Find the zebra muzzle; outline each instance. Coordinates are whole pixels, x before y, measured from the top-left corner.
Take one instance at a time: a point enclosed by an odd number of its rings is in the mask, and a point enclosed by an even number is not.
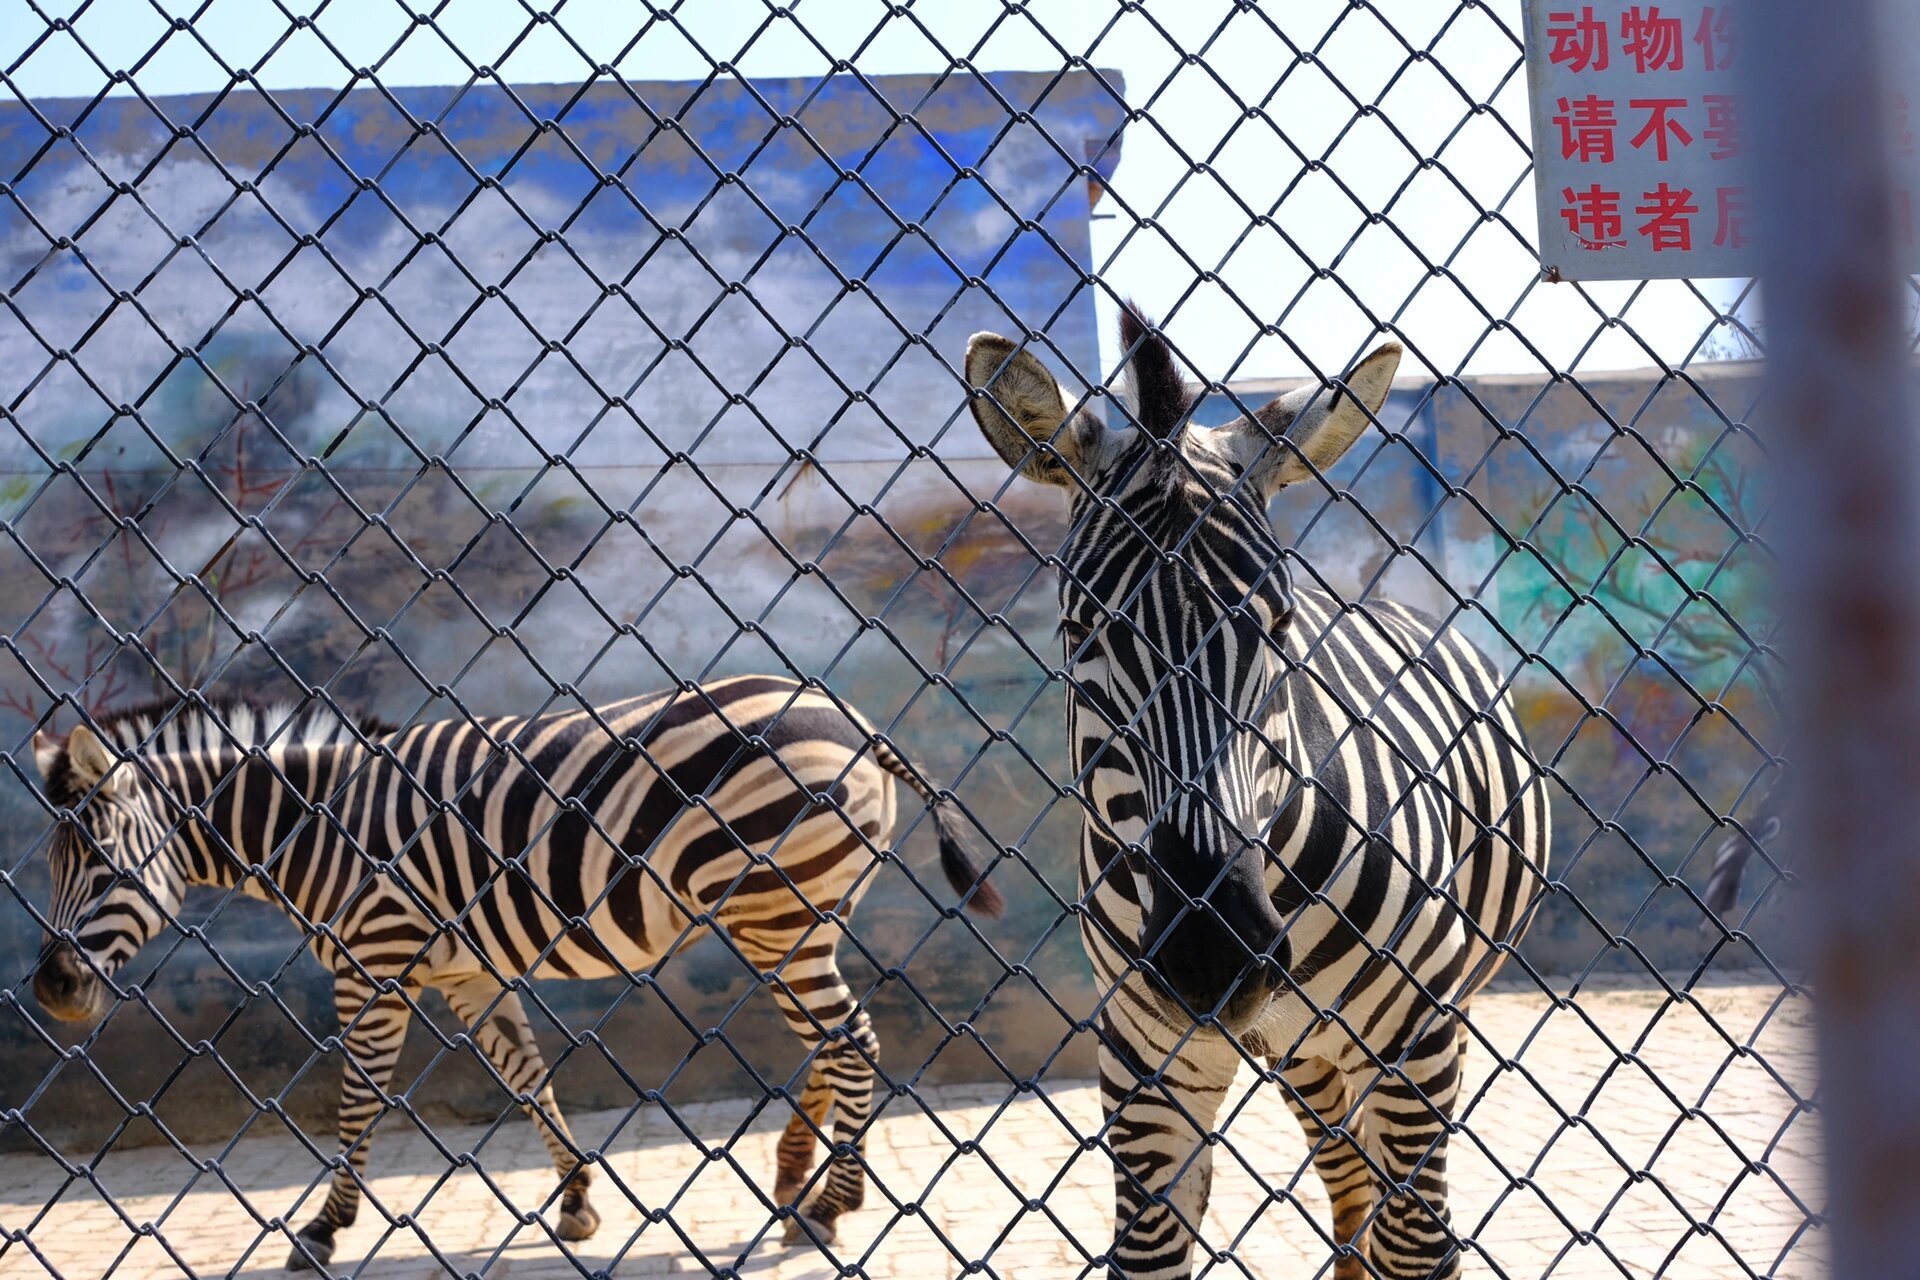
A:
[[[1230,1029],[1238,1029],[1259,1014],[1273,993],[1285,984],[1291,957],[1284,921],[1261,885],[1259,860],[1246,857],[1224,877],[1203,887],[1204,898],[1188,890],[1157,893],[1142,929],[1141,949],[1159,985],[1185,1017],[1215,1016]],[[1162,863],[1162,875],[1178,890],[1184,876]]]
[[[61,1021],[76,1022],[87,1021],[97,1016],[101,1002],[102,987],[99,977],[70,943],[62,941],[52,947],[34,975],[33,988],[36,998],[48,1014]]]

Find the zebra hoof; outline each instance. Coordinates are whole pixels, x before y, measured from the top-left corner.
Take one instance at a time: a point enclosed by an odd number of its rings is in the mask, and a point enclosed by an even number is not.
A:
[[[837,1231],[833,1222],[816,1218],[801,1211],[787,1222],[784,1234],[784,1244],[791,1245],[815,1244],[822,1247],[836,1243]]]
[[[772,1198],[775,1206],[793,1206],[799,1198],[805,1183],[804,1177],[792,1177],[782,1176],[777,1180],[773,1190]]]
[[[560,1216],[557,1233],[561,1240],[571,1242],[585,1241],[594,1235],[601,1222],[600,1214],[583,1199],[576,1207],[563,1210]]]
[[[298,1233],[286,1266],[291,1271],[324,1271],[332,1258],[335,1248],[332,1229],[314,1223]]]

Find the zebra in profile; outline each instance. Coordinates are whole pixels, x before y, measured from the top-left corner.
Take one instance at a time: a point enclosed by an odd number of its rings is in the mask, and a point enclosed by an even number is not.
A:
[[[1541,889],[1548,856],[1548,800],[1498,673],[1458,632],[1402,606],[1346,606],[1330,593],[1296,584],[1265,508],[1279,490],[1323,472],[1351,446],[1383,403],[1402,352],[1388,343],[1359,363],[1336,393],[1303,388],[1215,431],[1187,424],[1194,400],[1163,338],[1128,308],[1121,325],[1138,431],[1114,431],[1068,398],[1040,360],[1004,336],[976,334],[965,357],[974,414],[990,444],[1021,476],[1068,489],[1069,531],[1059,557],[1059,611],[1068,667],[1067,731],[1075,784],[1086,799],[1080,854],[1083,941],[1099,980],[1102,1094],[1116,1166],[1115,1277],[1185,1277],[1208,1197],[1214,1146],[1204,1141],[1244,1054],[1278,1071],[1331,1200],[1340,1277],[1454,1277],[1462,1263],[1447,1207],[1446,1146],[1465,1044],[1464,1006],[1523,933]]]
[[[413,1009],[425,988],[437,988],[541,1132],[561,1179],[558,1238],[585,1240],[600,1222],[587,1194],[592,1175],[566,1127],[518,991],[522,976],[595,978],[644,971],[705,933],[723,931],[740,958],[767,975],[788,1024],[813,1052],[809,1077],[779,1145],[775,1203],[796,1205],[785,1239],[832,1242],[837,1218],[863,1202],[863,1149],[879,1042],[835,963],[836,931],[870,879],[871,849],[884,849],[896,822],[891,774],[932,805],[944,873],[972,910],[997,915],[1001,895],[981,878],[987,847],[858,715],[790,679],[750,676],[632,699],[591,711],[429,723],[403,730],[343,721],[326,709],[139,710],[33,740],[37,764],[62,818],[51,842],[50,944],[33,982],[40,1004],[62,1020],[94,1019],[111,1003],[112,976],[177,913],[188,885],[232,886],[277,903],[311,932],[313,949],[332,973],[344,1055],[338,1131],[344,1159],[319,1215],[297,1232],[289,1268],[324,1266],[358,1209],[368,1152],[366,1129],[381,1110]],[[837,1154],[815,1175],[815,1143],[831,1120]]]

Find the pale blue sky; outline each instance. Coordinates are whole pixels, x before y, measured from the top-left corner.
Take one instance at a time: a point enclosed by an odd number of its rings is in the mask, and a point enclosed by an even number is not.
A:
[[[123,69],[150,95],[216,90],[229,78],[198,41],[232,65],[252,68],[267,89],[338,86],[363,65],[391,86],[465,83],[473,66],[493,66],[511,83],[578,82],[592,69],[579,50],[634,79],[697,79],[722,60],[749,76],[819,76],[843,58],[869,74],[940,71],[958,57],[983,70],[1056,69],[1072,58],[1123,73],[1129,102],[1152,116],[1129,126],[1113,191],[1154,228],[1139,228],[1115,200],[1103,203],[1094,229],[1095,265],[1114,289],[1164,317],[1173,340],[1204,378],[1285,376],[1345,364],[1373,335],[1365,308],[1399,326],[1433,373],[1540,371],[1538,356],[1582,372],[1688,359],[1713,315],[1686,283],[1542,285],[1527,247],[1474,205],[1501,213],[1531,242],[1535,213],[1521,140],[1528,137],[1524,74],[1517,69],[1520,0],[1464,9],[1427,0],[1376,0],[1373,13],[1337,0],[1289,0],[1255,14],[1219,0],[1152,0],[1137,12],[1086,0],[1035,0],[1014,16],[995,0],[929,0],[896,18],[877,0],[799,0],[780,18],[765,0],[701,0],[640,32],[652,12],[635,0],[565,0],[552,23],[535,23],[519,0],[448,0],[435,20],[459,53],[398,0],[337,0],[275,48],[290,24],[268,0],[211,0],[190,32],[168,32],[169,15],[196,11],[178,0],[97,0],[72,25],[107,71],[21,0],[0,0],[0,57],[19,93],[32,97],[92,95]],[[1740,282],[1701,282],[1700,294],[1724,302]],[[1259,321],[1279,321],[1287,339],[1255,339]],[[1243,111],[1262,103],[1286,135]],[[1420,256],[1449,267],[1459,282],[1429,273]],[[1358,118],[1347,95],[1379,110]],[[72,12],[65,0],[54,0],[46,15]]]

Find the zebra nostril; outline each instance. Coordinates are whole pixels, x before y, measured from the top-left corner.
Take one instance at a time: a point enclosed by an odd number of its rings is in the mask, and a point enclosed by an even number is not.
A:
[[[70,973],[50,965],[42,967],[36,975],[34,985],[36,996],[44,1006],[53,1007],[64,1005],[69,1001],[77,984],[76,978]]]
[[[33,984],[35,994],[42,1004],[51,1010],[58,1010],[72,1004],[89,975],[70,944],[61,943],[52,950],[35,973]]]

